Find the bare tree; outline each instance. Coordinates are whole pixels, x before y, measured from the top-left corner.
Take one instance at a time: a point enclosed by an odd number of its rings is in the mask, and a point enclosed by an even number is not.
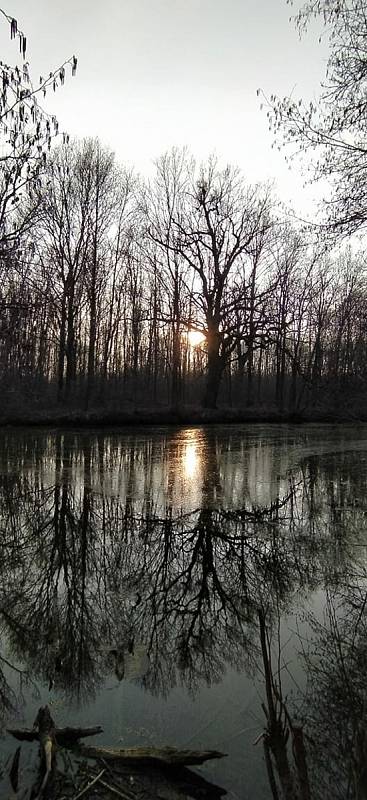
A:
[[[185,262],[193,279],[191,285],[186,281],[191,297],[192,318],[186,323],[205,333],[207,352],[207,377],[203,405],[211,409],[216,407],[221,379],[225,368],[238,340],[238,331],[233,322],[233,315],[243,304],[243,266],[254,244],[255,237],[265,233],[271,227],[269,191],[257,188],[246,188],[237,170],[228,167],[220,171],[215,160],[211,158],[207,164],[202,166],[198,174],[192,159],[187,165],[187,176],[179,194],[178,200],[162,230],[153,232],[155,240]]]
[[[173,406],[178,403],[182,395],[181,377],[182,367],[182,338],[185,326],[187,327],[187,278],[188,266],[180,251],[171,244],[175,237],[176,221],[180,219],[184,194],[188,184],[192,161],[185,150],[174,149],[156,161],[156,173],[154,182],[145,187],[142,202],[142,209],[148,225],[148,237],[155,245],[154,251],[149,244],[144,253],[150,261],[166,300],[166,307],[161,309],[161,320],[169,326],[171,355],[170,361],[171,381],[170,393]]]
[[[300,32],[304,31],[315,16],[321,18],[330,44],[330,53],[327,65],[325,82],[322,86],[319,100],[308,104],[289,98],[278,100],[274,95],[270,101],[270,122],[275,132],[284,136],[286,143],[294,145],[304,151],[316,152],[318,157],[314,165],[316,178],[325,178],[331,182],[333,193],[330,202],[326,205],[327,213],[326,223],[329,229],[347,234],[364,228],[367,220],[366,185],[367,152],[366,133],[367,104],[366,99],[367,71],[367,18],[364,0],[307,0],[295,17],[296,24]]]

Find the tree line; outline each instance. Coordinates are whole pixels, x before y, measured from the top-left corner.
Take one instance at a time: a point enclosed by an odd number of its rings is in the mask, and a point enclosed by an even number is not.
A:
[[[4,215],[1,259],[0,318],[0,372],[4,404],[23,397],[47,404],[66,403],[85,408],[122,405],[199,403],[213,409],[218,403],[248,407],[266,402],[295,412],[323,397],[328,400],[364,390],[366,355],[365,338],[366,282],[362,257],[347,249],[333,259],[323,242],[311,243],[308,235],[281,218],[269,185],[248,185],[237,168],[220,166],[213,157],[198,166],[187,151],[174,149],[157,160],[154,175],[148,182],[117,163],[112,152],[94,138],[65,143],[49,153],[42,171],[42,181],[28,185],[26,192],[15,191],[11,212]]]

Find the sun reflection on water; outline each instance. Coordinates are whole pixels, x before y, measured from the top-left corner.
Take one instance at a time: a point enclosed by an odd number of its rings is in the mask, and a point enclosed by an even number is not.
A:
[[[188,480],[193,480],[198,474],[200,466],[200,458],[196,438],[196,434],[190,431],[190,438],[184,444],[182,459],[184,477]]]

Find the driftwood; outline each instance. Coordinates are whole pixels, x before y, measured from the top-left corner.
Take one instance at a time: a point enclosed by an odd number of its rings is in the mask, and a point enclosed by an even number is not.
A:
[[[158,764],[162,766],[182,766],[199,765],[210,759],[223,758],[226,754],[212,750],[203,751],[187,750],[181,750],[171,747],[164,747],[160,748],[148,747],[119,748],[88,746],[83,745],[80,749],[83,756],[107,760],[118,760],[125,763]]]
[[[93,736],[103,732],[102,727],[98,726],[85,728],[81,727],[75,727],[55,728],[54,733],[57,743],[61,746],[71,746],[77,742],[81,738]],[[31,742],[39,740],[38,730],[25,728],[23,729],[15,729],[11,728],[6,731],[19,741],[27,741]]]
[[[161,793],[175,800],[182,800],[188,796],[196,800],[220,800],[225,790],[208,782],[202,777],[191,772],[187,767],[201,764],[210,759],[222,758],[225,754],[212,750],[182,750],[171,747],[143,747],[121,748],[90,746],[78,743],[79,739],[101,733],[103,729],[99,726],[86,728],[78,727],[57,728],[51,716],[49,707],[39,708],[33,729],[8,729],[9,734],[21,741],[39,741],[41,761],[38,779],[32,789],[31,796],[37,800],[44,800],[45,796],[62,796],[71,800],[84,800],[91,792],[102,799],[113,796],[125,800],[147,800]],[[80,766],[75,777],[69,782],[67,773],[58,771],[56,763],[57,745],[69,747],[78,745],[72,756]],[[17,786],[19,747],[12,765],[12,783]],[[97,761],[94,765],[86,762],[86,757]]]

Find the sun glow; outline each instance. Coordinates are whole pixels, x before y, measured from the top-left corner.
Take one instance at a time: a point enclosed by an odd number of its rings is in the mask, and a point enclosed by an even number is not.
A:
[[[195,330],[188,330],[187,335],[188,342],[191,347],[193,348],[197,347],[202,344],[203,344],[206,339],[205,334],[199,331]]]
[[[193,480],[198,478],[200,471],[201,463],[200,450],[198,446],[199,442],[198,435],[195,430],[189,430],[185,432],[185,441],[183,442],[182,457],[183,474],[186,480]]]
[[[190,442],[186,444],[184,453],[183,458],[184,469],[185,475],[187,479],[193,479],[197,473],[198,467],[198,458],[196,446],[195,442]]]

